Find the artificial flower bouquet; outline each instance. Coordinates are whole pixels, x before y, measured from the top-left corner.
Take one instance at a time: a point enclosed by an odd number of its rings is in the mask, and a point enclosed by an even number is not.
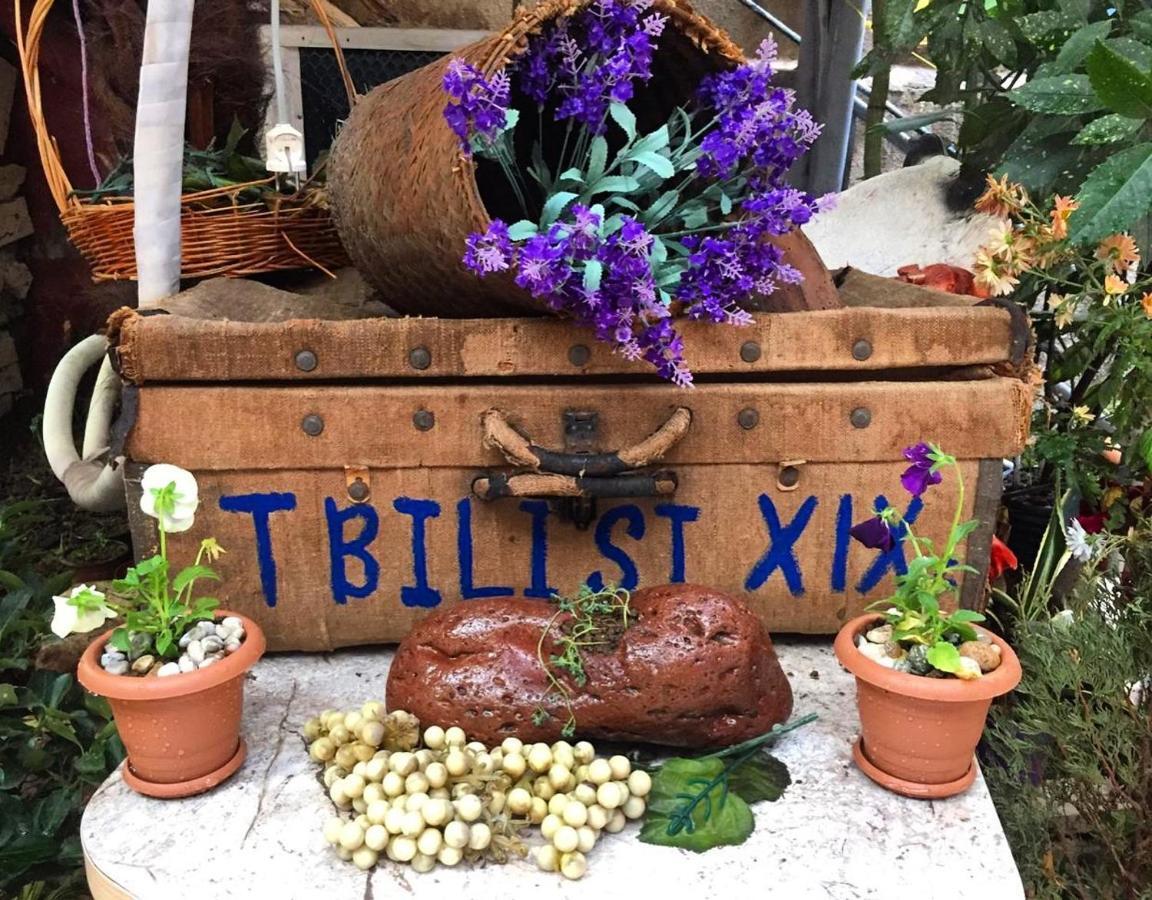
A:
[[[521,218],[511,222],[495,217],[485,231],[468,237],[463,264],[481,276],[510,272],[516,284],[552,311],[574,319],[627,358],[647,360],[663,378],[687,387],[692,382],[675,316],[736,325],[750,322],[744,301],[801,278],[770,239],[807,222],[824,203],[785,184],[784,174],[821,131],[806,111],[795,108],[793,92],[772,84],[775,44],[766,40],[752,61],[703,77],[690,103],[674,108],[656,129],[642,130],[637,120],[651,118],[642,98],[667,21],[648,0],[595,0],[571,15],[550,21],[504,69],[489,77],[463,60],[454,60],[443,79],[448,101],[444,113],[466,156],[480,164],[498,166]]]

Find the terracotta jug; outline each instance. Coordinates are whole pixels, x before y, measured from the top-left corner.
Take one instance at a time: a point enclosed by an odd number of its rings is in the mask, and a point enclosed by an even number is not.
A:
[[[89,691],[108,699],[128,757],[122,774],[126,783],[139,793],[160,798],[186,797],[212,789],[239,770],[247,751],[240,734],[245,676],[265,652],[265,636],[253,620],[236,613],[217,611],[217,619],[235,615],[244,622],[245,638],[238,649],[208,668],[171,676],[147,676],[111,675],[99,665],[100,656],[113,631],[105,632],[88,646],[78,665],[78,679]]]
[[[871,614],[852,619],[841,628],[833,646],[840,663],[855,676],[862,735],[853,748],[854,761],[872,780],[894,792],[916,798],[937,799],[961,793],[970,786],[976,775],[974,752],[982,733],[992,698],[1010,692],[1021,679],[1021,667],[1015,653],[1000,637],[974,625],[1001,649],[1001,666],[977,679],[932,678],[891,670],[866,657],[857,647],[858,637],[883,622],[883,616]]]

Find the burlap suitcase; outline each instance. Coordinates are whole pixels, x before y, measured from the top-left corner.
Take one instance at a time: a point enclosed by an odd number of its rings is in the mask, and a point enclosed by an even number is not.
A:
[[[148,463],[170,462],[192,470],[200,481],[202,503],[194,529],[173,542],[177,556],[191,555],[199,538],[214,534],[228,552],[219,562],[221,602],[260,621],[272,649],[318,649],[402,639],[416,620],[445,604],[508,594],[538,601],[586,582],[640,585],[689,580],[743,593],[773,631],[827,633],[890,590],[892,575],[904,567],[903,551],[875,552],[850,541],[848,529],[889,499],[927,534],[942,536],[952,517],[957,487],[951,482],[910,504],[899,483],[903,447],[924,440],[937,442],[962,461],[966,514],[984,522],[968,541],[968,559],[979,569],[958,590],[959,603],[980,607],[1003,459],[1024,446],[1032,391],[1026,377],[1027,327],[1002,307],[961,304],[928,308],[856,308],[759,316],[750,328],[683,325],[697,387],[687,391],[654,380],[645,366],[619,359],[564,322],[543,319],[299,321],[273,324],[204,321],[164,315],[121,317],[113,331],[114,357],[128,386],[129,508],[138,510],[139,473]],[[152,520],[132,513],[137,553],[155,547]]]

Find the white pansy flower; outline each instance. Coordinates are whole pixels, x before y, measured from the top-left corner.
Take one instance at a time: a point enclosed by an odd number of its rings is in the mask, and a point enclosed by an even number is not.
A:
[[[154,464],[144,471],[141,482],[143,491],[140,503],[141,509],[146,515],[158,519],[163,530],[168,533],[186,532],[192,526],[198,503],[198,486],[194,476],[186,470],[171,464]],[[170,485],[174,485],[172,509],[163,515],[156,509],[157,493]]]
[[[67,596],[53,596],[55,608],[50,628],[54,634],[62,638],[74,633],[85,633],[101,627],[107,619],[116,618],[116,613],[105,604],[105,594],[93,587],[82,584],[71,590]],[[72,599],[84,596],[79,606]]]
[[[1072,557],[1083,563],[1089,562],[1095,553],[1094,538],[1088,534],[1078,520],[1073,519],[1067,529],[1065,534],[1068,550]]]

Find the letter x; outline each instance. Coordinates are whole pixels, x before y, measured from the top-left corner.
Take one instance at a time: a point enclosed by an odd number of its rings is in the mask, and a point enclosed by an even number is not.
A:
[[[807,525],[818,502],[815,496],[808,497],[788,525],[782,526],[775,506],[768,495],[762,493],[757,500],[767,528],[769,541],[767,549],[750,571],[745,582],[745,591],[753,591],[759,589],[776,569],[780,569],[793,596],[801,596],[804,592],[802,577],[795,549],[795,545]]]
[[[882,551],[865,573],[856,587],[858,593],[865,594],[872,590],[885,576],[890,568],[897,574],[905,574],[907,568],[902,539],[908,530],[904,523],[893,528],[893,534],[896,539],[895,545],[889,551]],[[912,499],[903,518],[905,523],[914,524],[923,507],[923,501],[917,497]],[[885,495],[877,495],[874,509],[885,509],[889,504]]]

